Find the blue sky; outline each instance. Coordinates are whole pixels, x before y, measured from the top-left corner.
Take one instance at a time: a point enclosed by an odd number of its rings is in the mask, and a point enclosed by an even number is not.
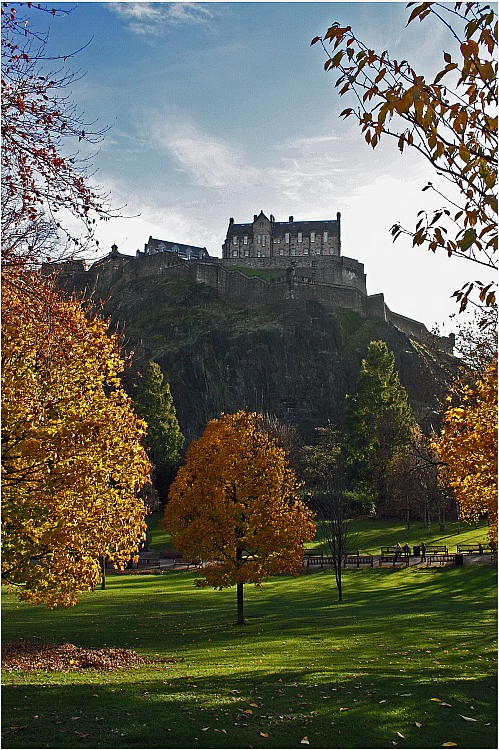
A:
[[[114,206],[127,204],[122,213],[135,217],[102,223],[97,232],[103,251],[115,242],[123,253],[134,254],[152,236],[207,247],[210,253],[219,256],[230,216],[237,222],[250,221],[261,209],[278,220],[334,218],[339,210],[342,215],[342,253],[365,264],[369,294],[383,292],[390,309],[432,325],[436,322],[447,326],[449,314],[457,310],[450,294],[476,273],[469,263],[432,255],[401,238],[394,246],[388,229],[397,219],[412,227],[417,211],[428,206],[429,195],[420,191],[434,175],[418,154],[399,154],[395,141],[384,142],[373,152],[351,120],[343,121],[337,115],[352,102],[338,96],[334,75],[323,71],[324,54],[319,45],[309,46],[312,37],[323,34],[334,21],[351,25],[360,37],[375,48],[388,48],[393,56],[408,59],[428,75],[437,70],[449,43],[442,29],[417,22],[406,28],[408,13],[404,3],[209,3],[85,2],[58,6],[72,11],[67,16],[32,19],[40,27],[42,21],[50,26],[50,50],[66,54],[90,41],[71,63],[86,74],[72,89],[73,98],[87,119],[111,127],[94,158],[95,181],[111,194]]]

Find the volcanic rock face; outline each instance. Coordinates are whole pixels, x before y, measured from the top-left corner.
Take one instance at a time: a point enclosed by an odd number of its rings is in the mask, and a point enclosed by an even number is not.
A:
[[[270,413],[282,421],[297,425],[304,438],[308,438],[315,427],[331,422],[341,429],[345,413],[346,394],[353,393],[361,361],[371,340],[382,339],[394,353],[402,384],[407,390],[416,418],[425,430],[436,424],[447,381],[455,368],[455,360],[431,343],[412,340],[392,325],[375,318],[363,318],[352,311],[335,312],[316,301],[281,300],[272,304],[237,308],[230,305],[213,289],[189,278],[165,276],[133,280],[122,278],[94,291],[93,295],[105,300],[104,311],[123,334],[126,348],[135,348],[133,371],[140,371],[150,359],[158,362],[171,388],[181,428],[188,441],[200,436],[208,419],[243,408]]]

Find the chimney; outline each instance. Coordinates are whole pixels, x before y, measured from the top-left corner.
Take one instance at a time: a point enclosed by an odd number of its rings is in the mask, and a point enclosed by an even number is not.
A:
[[[118,246],[115,244],[114,243],[111,247],[111,254],[114,255],[118,254]]]
[[[234,223],[234,219],[232,216],[229,220],[229,224],[232,225]]]
[[[294,222],[294,218],[293,216],[289,216],[289,223],[293,223]]]
[[[256,222],[257,218],[257,216],[258,215],[254,214],[254,218],[253,221]]]

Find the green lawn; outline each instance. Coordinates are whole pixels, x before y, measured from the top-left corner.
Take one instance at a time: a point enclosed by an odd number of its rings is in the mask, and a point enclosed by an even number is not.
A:
[[[421,542],[437,544],[445,544],[451,552],[455,552],[457,543],[477,543],[487,541],[487,526],[485,521],[481,520],[476,530],[472,524],[455,521],[446,523],[444,532],[440,530],[438,523],[433,523],[430,528],[418,522],[412,523],[409,532],[402,521],[380,521],[372,519],[356,519],[352,521],[350,547],[357,548],[363,552],[380,555],[380,546],[393,546],[399,543],[403,546],[407,542],[411,548]],[[170,536],[162,527],[161,520],[163,514],[155,513],[146,518],[151,539],[150,551],[158,554],[163,550],[171,549]],[[316,540],[306,546],[312,549],[320,547],[322,542],[319,528]]]
[[[333,573],[321,571],[294,579],[285,577],[273,578],[260,590],[245,586],[247,627],[235,627],[235,591],[198,590],[192,586],[196,573],[178,571],[156,576],[109,576],[107,590],[85,595],[76,608],[50,610],[19,603],[10,595],[4,595],[3,634],[4,640],[24,639],[91,647],[126,646],[152,658],[172,657],[180,661],[111,672],[88,670],[78,673],[4,673],[3,704],[3,747],[118,748],[299,748],[307,736],[310,748],[385,748],[389,747],[434,748],[453,741],[461,748],[495,748],[496,744],[496,568],[486,564],[463,568],[345,571],[345,603],[337,604]]]

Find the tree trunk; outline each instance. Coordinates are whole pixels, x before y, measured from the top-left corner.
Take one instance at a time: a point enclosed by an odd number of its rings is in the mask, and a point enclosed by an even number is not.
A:
[[[245,625],[243,603],[243,585],[245,585],[241,582],[237,584],[237,625]],[[237,568],[241,567],[243,558],[243,550],[240,548],[236,548],[236,560],[238,564]]]
[[[101,570],[101,590],[105,590],[106,588],[106,560],[105,556],[102,556],[100,560]]]
[[[244,617],[243,602],[243,583],[237,583],[237,625],[244,625],[245,623]]]

